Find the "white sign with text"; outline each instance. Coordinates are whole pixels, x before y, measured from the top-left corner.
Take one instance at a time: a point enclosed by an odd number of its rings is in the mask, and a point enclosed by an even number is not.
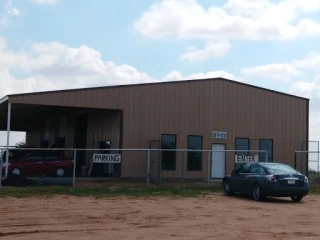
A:
[[[94,154],[93,157],[93,162],[96,163],[121,163],[121,154]]]
[[[259,156],[257,155],[235,155],[235,163],[254,163],[259,161]]]
[[[227,139],[227,132],[213,131],[212,130],[211,136],[212,138],[217,139]]]

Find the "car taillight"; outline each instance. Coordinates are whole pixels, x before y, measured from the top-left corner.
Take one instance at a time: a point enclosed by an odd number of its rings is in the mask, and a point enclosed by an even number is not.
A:
[[[308,179],[305,175],[304,182],[308,183]]]
[[[277,182],[277,180],[275,176],[273,175],[268,175],[267,177],[268,181],[273,182]]]

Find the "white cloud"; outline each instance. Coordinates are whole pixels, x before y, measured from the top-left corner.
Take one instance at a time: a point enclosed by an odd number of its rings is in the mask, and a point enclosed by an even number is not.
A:
[[[301,18],[310,13],[319,11],[320,7],[320,0],[314,0],[305,1],[297,0],[284,0],[277,3],[270,0],[229,0],[226,5],[221,7],[213,5],[206,9],[195,0],[164,0],[153,4],[134,22],[134,28],[144,36],[151,38],[162,38],[171,37],[219,40],[278,40],[286,41],[313,36],[320,36],[320,24],[307,18]]]
[[[186,53],[181,56],[180,59],[182,61],[197,62],[201,62],[206,61],[213,58],[217,58],[225,56],[229,51],[231,46],[229,42],[209,42],[205,47],[205,48],[200,50],[195,48],[188,48]]]
[[[19,9],[18,9],[13,6],[11,1],[9,1],[8,4],[6,4],[5,8],[7,13],[10,15],[19,16],[20,14],[20,13]]]
[[[290,92],[296,95],[308,98],[319,99],[320,101],[320,75],[319,75],[311,82],[298,81],[294,83],[290,89]]]
[[[236,78],[233,74],[226,72],[222,70],[217,70],[219,71],[213,71],[205,73],[197,73],[184,76],[178,71],[172,71],[165,75],[161,80],[161,81],[165,81],[184,80],[197,79],[216,78],[220,77],[222,78],[231,79],[229,80],[243,81],[242,79],[238,78]]]
[[[12,1],[10,0],[6,0],[4,3],[2,11],[0,13],[0,28],[1,26],[5,26],[5,27],[9,25],[10,21],[13,17],[16,17],[20,15],[20,10],[13,6]]]
[[[244,68],[241,70],[241,74],[246,77],[249,78],[266,78],[270,79],[270,78],[283,81],[288,81],[292,79],[292,77],[298,76],[302,75],[302,72],[296,69],[292,64],[288,63],[280,63],[278,64],[269,64],[248,68]]]
[[[118,65],[111,61],[103,61],[100,52],[88,47],[84,45],[77,48],[72,48],[67,45],[55,42],[49,43],[35,43],[26,51],[13,52],[2,44],[5,47],[0,48],[0,79],[4,79],[0,83],[0,96],[14,93],[71,88],[124,84],[166,81],[190,79],[195,79],[215,77],[222,77],[229,78],[236,80],[235,76],[224,71],[213,71],[206,73],[197,73],[184,76],[178,71],[172,71],[161,78],[156,79],[141,71],[129,65],[125,64]],[[12,69],[18,70],[27,77],[18,79],[12,75]]]
[[[311,69],[317,72],[320,72],[320,53],[315,52],[311,52],[309,53],[301,59],[299,60],[293,60],[291,64],[297,67],[298,68]]]
[[[295,77],[299,77],[303,74],[302,70],[310,69],[316,72],[316,73],[320,73],[320,53],[316,52],[310,52],[305,56],[300,59],[295,59],[289,62],[277,63],[268,64],[251,67],[244,68],[240,71],[242,75],[247,78],[256,77],[262,77],[275,79],[285,81],[291,80]]]
[[[45,4],[52,5],[56,4],[57,0],[28,0],[29,2],[37,4]]]
[[[320,139],[320,108],[319,110],[320,102],[320,75],[319,75],[315,77],[313,81],[309,82],[305,81],[298,81],[293,84],[290,89],[290,93],[292,93],[292,94],[310,99],[310,103],[309,126],[309,139],[313,141],[319,141]],[[313,149],[311,150],[315,151],[318,149]],[[311,158],[314,158],[314,155],[312,155]]]

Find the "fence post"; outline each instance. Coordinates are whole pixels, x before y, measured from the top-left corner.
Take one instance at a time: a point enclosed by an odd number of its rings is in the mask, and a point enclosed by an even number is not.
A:
[[[3,160],[3,150],[1,150],[0,153],[1,154],[0,159],[0,164],[1,168],[0,173],[0,193],[2,189],[2,172],[3,166],[2,168]]]
[[[74,160],[73,171],[73,190],[75,190],[75,180],[76,166],[76,156],[77,150],[74,150],[74,158],[73,162]]]
[[[147,161],[147,188],[149,188],[150,182],[150,159],[151,151],[149,148],[148,152]]]
[[[207,173],[208,176],[207,177],[207,183],[210,183],[210,171],[211,173],[210,166],[210,158],[212,151],[208,151],[208,158],[207,163],[208,167],[207,165],[208,170],[207,168],[208,175]]]

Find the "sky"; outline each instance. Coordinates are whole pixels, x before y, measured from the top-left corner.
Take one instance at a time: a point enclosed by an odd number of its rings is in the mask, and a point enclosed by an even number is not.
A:
[[[80,1],[76,0],[0,0],[0,98],[8,94],[47,90],[135,83],[217,77],[222,77],[304,97],[310,98],[310,140],[320,141],[320,43],[320,0],[214,0],[129,0],[125,1],[109,0]],[[23,134],[14,134],[11,139],[11,145],[23,138]],[[0,145],[6,142],[3,132],[0,136]]]

